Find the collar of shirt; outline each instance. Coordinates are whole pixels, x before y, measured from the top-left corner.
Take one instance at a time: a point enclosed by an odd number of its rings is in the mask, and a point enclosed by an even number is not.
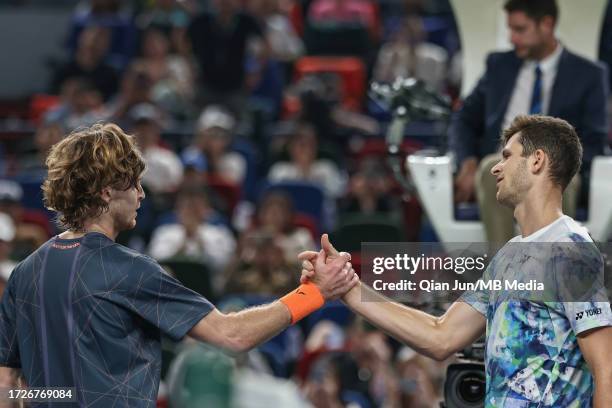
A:
[[[563,49],[563,47],[560,41],[557,41],[557,45],[555,49],[552,54],[543,59],[539,61],[535,60],[526,60],[524,64],[530,69],[535,69],[536,65],[539,65],[542,72],[544,76],[551,73],[556,73],[557,68]]]

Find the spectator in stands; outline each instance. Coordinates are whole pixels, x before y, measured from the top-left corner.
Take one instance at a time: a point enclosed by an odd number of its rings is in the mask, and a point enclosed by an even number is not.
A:
[[[431,376],[427,369],[428,364],[438,363],[419,354],[405,345],[398,351],[395,363],[395,369],[400,382],[399,397],[399,406],[404,407],[418,407],[427,408],[435,406],[440,397],[436,392]]]
[[[264,31],[264,35],[270,48],[270,57],[278,61],[290,63],[298,59],[304,52],[304,44],[293,28],[289,19],[281,10],[281,0],[254,0],[247,3],[248,9],[251,14],[259,20]]]
[[[104,58],[108,52],[111,32],[108,28],[97,26],[92,26],[84,29],[80,34],[78,40],[78,47],[74,56],[71,60],[58,68],[54,74],[51,88],[51,92],[55,94],[59,93],[64,82],[69,79],[76,78],[83,78],[94,84],[96,88],[100,91],[104,99],[106,100],[116,93],[119,77],[118,73],[115,69],[105,62]]]
[[[374,77],[375,81],[391,83],[398,77],[406,78],[413,77],[422,80],[432,88],[440,92],[445,91],[448,60],[448,54],[446,50],[439,46],[425,41],[425,34],[421,16],[409,16],[392,36],[390,41],[384,44],[379,51],[374,70]]]
[[[17,263],[10,258],[12,249],[12,242],[15,236],[15,226],[11,217],[7,214],[0,212],[0,298],[2,297],[2,293],[4,289],[4,285],[8,280],[16,264]]]
[[[379,214],[392,212],[395,208],[394,204],[391,200],[389,175],[377,159],[364,159],[359,165],[359,169],[350,177],[348,194],[341,200],[340,207],[340,211],[344,213]]]
[[[283,250],[284,255],[286,262],[295,262],[299,253],[315,246],[311,232],[305,228],[296,226],[294,223],[295,217],[292,199],[287,195],[278,191],[271,191],[263,197],[258,205],[256,215],[255,230],[268,234],[274,237],[275,244]]]
[[[139,104],[130,110],[130,116],[132,121],[132,125],[131,129],[136,138],[137,143],[145,161],[147,167],[142,177],[142,185],[149,191],[153,193],[166,193],[175,192],[178,188],[182,181],[183,171],[183,166],[178,155],[171,150],[160,145],[161,140],[162,122],[161,114],[155,106],[148,104]]]
[[[195,136],[192,144],[182,152],[181,157],[185,166],[204,171],[209,178],[214,178],[239,185],[243,183],[246,173],[246,163],[244,157],[237,153],[229,150],[232,140],[235,123],[234,117],[226,110],[219,106],[209,106],[203,110],[197,122]]]
[[[182,56],[175,54],[170,54],[170,41],[162,31],[156,28],[149,28],[143,33],[142,46],[142,56],[136,60],[142,64],[152,82],[152,100],[167,112],[176,117],[184,118],[190,116],[194,94],[194,74],[188,61]]]
[[[171,45],[171,52],[177,54],[186,56],[189,52],[186,48],[185,39],[186,31],[191,19],[191,16],[194,12],[194,1],[161,0],[155,0],[152,5],[138,16],[137,20],[137,24],[142,31],[152,28],[162,31],[169,41]]]
[[[289,261],[285,258],[283,249],[274,235],[266,231],[262,230],[243,233],[240,240],[239,255],[236,261],[232,262],[224,274],[224,294],[246,294],[277,295],[286,292],[288,288],[296,287],[296,273],[299,266],[294,259]]]
[[[307,380],[304,385],[304,392],[311,403],[318,407],[336,407],[351,406],[351,402],[357,406],[396,407],[430,407],[434,405],[400,405],[400,383],[392,359],[393,353],[386,335],[381,331],[374,329],[358,317],[348,327],[343,327],[329,320],[322,320],[313,327],[305,343],[305,352],[298,369],[303,370],[302,375],[307,374]]]
[[[290,160],[276,163],[269,169],[268,180],[272,182],[289,180],[310,182],[320,186],[328,198],[336,199],[344,193],[345,185],[345,178],[335,164],[329,160],[317,158],[318,150],[318,142],[314,127],[306,123],[300,123],[292,135],[288,144],[288,149]]]
[[[27,154],[19,158],[17,165],[17,172],[20,177],[33,178],[43,180],[46,173],[45,161],[49,150],[51,146],[60,141],[65,136],[65,129],[60,122],[43,123],[38,127],[34,136],[34,151]]]
[[[98,88],[92,82],[85,78],[71,78],[63,82],[63,96],[61,104],[51,109],[45,114],[44,121],[50,123],[57,123],[67,130],[72,130],[82,126],[89,126],[107,117],[107,112],[103,103],[103,98]]]
[[[78,5],[72,18],[68,39],[68,47],[71,53],[75,53],[77,48],[78,41],[81,31],[89,27],[96,26],[107,27],[110,31],[110,47],[105,59],[112,66],[121,71],[128,63],[133,56],[136,49],[136,32],[131,17],[128,13],[121,10],[122,2],[118,0],[86,0]]]
[[[13,222],[15,230],[15,235],[13,241],[13,252],[17,261],[24,258],[50,238],[52,234],[52,230],[47,215],[42,211],[34,209],[25,208],[21,202],[24,194],[23,189],[17,182],[10,180],[0,180],[0,213],[4,213],[10,216]]]
[[[188,28],[187,34],[190,41],[194,56],[200,67],[200,84],[199,88],[202,106],[214,103],[221,104],[229,108],[236,115],[243,113],[246,94],[245,89],[245,65],[248,40],[255,39],[263,40],[263,33],[257,21],[250,15],[242,11],[239,0],[212,0],[214,12],[205,12],[195,17]]]
[[[455,117],[449,130],[449,144],[459,167],[455,182],[455,197],[458,202],[468,201],[476,194],[480,208],[480,213],[489,242],[505,242],[514,235],[512,211],[498,204],[495,197],[496,191],[495,178],[490,176],[490,170],[501,159],[497,153],[500,129],[505,128],[519,114],[540,113],[565,119],[576,128],[584,149],[581,177],[583,195],[586,199],[591,162],[594,156],[603,154],[607,131],[606,109],[608,88],[605,68],[572,53],[564,47],[554,34],[558,15],[556,0],[507,0],[504,7],[514,51],[491,53],[487,59],[486,71]],[[576,177],[566,189],[564,203],[565,212],[571,215],[575,213],[575,204],[578,193],[578,185]]]
[[[342,103],[342,80],[337,74],[325,72],[305,76],[296,84],[295,89],[299,96],[301,108],[299,116],[302,121],[308,122],[314,126],[318,135],[324,136],[327,141],[333,141],[340,145],[345,145],[347,136],[357,133],[367,135],[380,135],[381,130],[378,122],[370,117],[358,112],[359,106],[346,107]]]
[[[220,273],[230,261],[236,246],[235,240],[230,230],[224,226],[211,224],[207,222],[213,211],[206,193],[202,188],[192,188],[179,191],[174,210],[179,221],[173,223],[160,225],[154,231],[149,247],[149,254],[158,261],[175,257],[187,257],[207,263],[214,272]]]
[[[130,123],[129,112],[135,106],[142,103],[149,103],[154,104],[152,96],[152,92],[154,84],[149,74],[147,67],[141,62],[134,62],[128,67],[121,80],[120,89],[118,95],[108,103],[106,108],[108,119],[116,123],[122,127],[128,128]]]

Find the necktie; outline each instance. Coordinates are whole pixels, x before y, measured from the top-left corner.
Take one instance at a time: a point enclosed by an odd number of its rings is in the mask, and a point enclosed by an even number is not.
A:
[[[539,114],[543,113],[542,110],[542,72],[538,64],[535,68],[535,76],[529,114]]]

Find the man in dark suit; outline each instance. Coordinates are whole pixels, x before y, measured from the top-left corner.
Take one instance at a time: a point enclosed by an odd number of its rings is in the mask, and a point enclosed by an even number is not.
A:
[[[492,53],[487,58],[486,71],[455,117],[449,131],[450,149],[455,154],[459,170],[455,182],[455,201],[460,202],[470,201],[476,195],[488,240],[492,242],[505,242],[514,235],[512,211],[497,204],[495,178],[491,176],[490,171],[500,157],[497,153],[501,131],[519,114],[544,114],[565,119],[576,128],[584,148],[583,165],[580,178],[576,178],[568,188],[564,197],[564,210],[573,216],[580,186],[586,191],[591,162],[594,156],[603,154],[607,131],[606,110],[608,85],[605,67],[576,55],[565,49],[555,36],[555,28],[558,16],[558,8],[555,0],[507,0],[504,5],[513,51]]]

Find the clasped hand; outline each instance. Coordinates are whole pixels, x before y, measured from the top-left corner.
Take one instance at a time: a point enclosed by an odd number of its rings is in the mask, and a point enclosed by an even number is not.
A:
[[[302,252],[298,255],[298,259],[302,262],[302,269],[301,282],[304,283],[310,281],[317,285],[323,296],[327,300],[334,300],[343,296],[355,286],[359,283],[359,278],[352,267],[350,260],[350,254],[343,252],[338,252],[331,244],[327,234],[323,234],[321,238],[321,251],[317,252],[313,251],[306,251]]]

